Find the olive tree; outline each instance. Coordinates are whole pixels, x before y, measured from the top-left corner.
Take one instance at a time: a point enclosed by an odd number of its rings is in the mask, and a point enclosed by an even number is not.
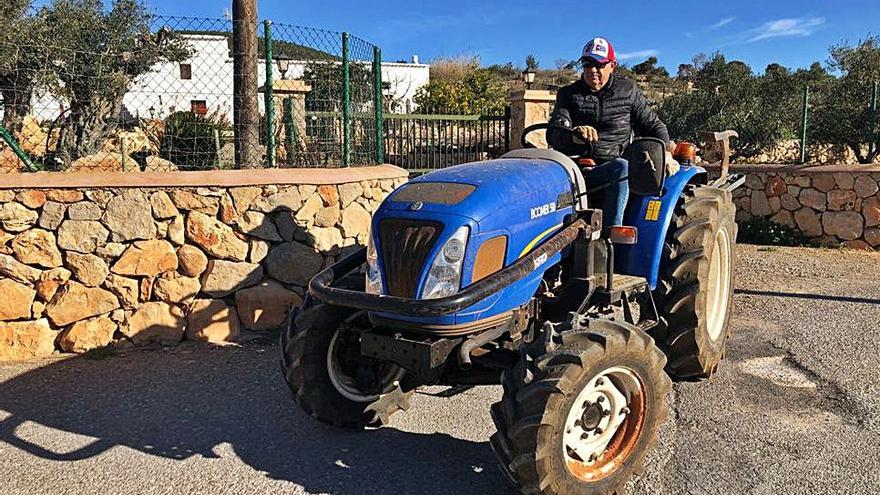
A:
[[[829,68],[840,73],[840,78],[821,78],[811,83],[812,103],[811,123],[809,137],[812,141],[830,144],[843,145],[851,149],[860,163],[873,163],[880,155],[880,128],[877,124],[877,115],[871,115],[870,98],[873,83],[880,82],[880,37],[871,36],[852,46],[846,43],[841,43],[831,47],[830,52]]]
[[[17,137],[22,127],[24,117],[31,109],[31,101],[35,89],[46,75],[47,50],[46,45],[46,26],[43,17],[29,14],[31,0],[7,0],[0,4],[0,93],[3,103],[3,125],[13,136]]]
[[[102,143],[117,127],[124,95],[129,91],[137,77],[150,71],[159,62],[183,60],[189,56],[189,50],[180,38],[167,31],[150,32],[152,15],[139,0],[115,0],[106,12],[100,0],[56,0],[40,12],[45,21],[52,44],[51,69],[56,79],[53,92],[63,98],[69,105],[57,150],[58,157],[65,162],[94,153],[100,149]]]
[[[733,129],[741,136],[734,142],[733,157],[751,157],[771,148],[780,140],[794,136],[794,131],[797,121],[792,112],[797,107],[795,102],[797,93],[790,72],[781,66],[771,65],[761,77],[753,74],[749,66],[739,61],[727,62],[723,55],[717,53],[709,57],[695,57],[695,64],[680,68],[679,77],[686,76],[688,82],[693,83],[693,89],[664,99],[657,110],[674,139],[697,140],[699,131]]]

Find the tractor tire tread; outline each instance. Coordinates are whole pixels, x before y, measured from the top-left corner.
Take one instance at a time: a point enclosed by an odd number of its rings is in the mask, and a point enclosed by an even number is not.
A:
[[[663,370],[666,363],[665,355],[656,347],[652,338],[634,326],[605,320],[590,320],[585,329],[560,333],[558,340],[562,342],[545,352],[538,347],[524,354],[518,365],[502,374],[503,398],[491,407],[491,416],[497,430],[490,439],[490,443],[498,458],[502,471],[515,487],[523,493],[532,493],[544,495],[571,495],[584,489],[584,484],[572,485],[574,479],[566,472],[551,468],[551,457],[557,449],[549,437],[564,424],[566,411],[564,405],[569,397],[577,394],[586,375],[601,359],[631,356],[645,363],[655,387],[648,392],[653,394],[651,405],[657,405],[652,421],[647,421],[643,434],[648,436],[632,455],[624,475],[610,477],[607,483],[595,485],[598,490],[589,492],[607,495],[617,493],[631,473],[642,464],[649,448],[656,444],[657,431],[668,413],[665,398],[671,387],[671,382]],[[533,379],[527,382],[522,379],[525,374],[521,368],[528,368]]]
[[[391,415],[400,410],[408,409],[413,391],[405,391],[399,386],[370,403],[360,403],[349,400],[342,396],[331,383],[327,369],[326,358],[330,339],[334,331],[352,311],[322,304],[315,304],[300,310],[292,312],[287,325],[280,335],[281,361],[282,373],[295,400],[304,412],[322,422],[337,427],[360,430],[368,426],[375,427],[387,424]]]
[[[700,314],[706,315],[706,286],[708,282],[712,252],[716,234],[722,228],[729,229],[731,266],[735,257],[736,225],[734,219],[736,210],[729,191],[705,186],[693,185],[688,187],[676,208],[664,248],[662,266],[654,296],[661,318],[667,323],[652,333],[668,359],[667,372],[675,379],[699,380],[709,378],[716,370],[723,356],[729,332],[728,322],[732,309],[733,269],[730,270],[730,297],[727,303],[727,313],[720,336],[713,343],[708,335],[705,321],[700,320]]]

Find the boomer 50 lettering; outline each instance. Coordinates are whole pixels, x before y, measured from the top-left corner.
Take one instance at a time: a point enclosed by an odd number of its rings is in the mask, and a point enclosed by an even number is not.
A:
[[[546,215],[552,213],[556,211],[556,202],[550,202],[550,203],[535,207],[530,209],[530,215],[531,219],[535,219]]]

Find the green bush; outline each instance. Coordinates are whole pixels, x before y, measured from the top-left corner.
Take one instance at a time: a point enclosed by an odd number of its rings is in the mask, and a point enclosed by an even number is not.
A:
[[[209,169],[218,167],[218,145],[222,146],[222,133],[223,123],[214,118],[187,111],[179,111],[169,116],[165,121],[165,131],[160,144],[160,155],[164,158],[173,162],[182,170],[191,169]]]
[[[795,247],[804,246],[813,246],[816,244],[799,230],[786,225],[775,223],[764,217],[752,217],[751,219],[739,223],[739,229],[737,242],[747,244],[785,246],[791,246]]]

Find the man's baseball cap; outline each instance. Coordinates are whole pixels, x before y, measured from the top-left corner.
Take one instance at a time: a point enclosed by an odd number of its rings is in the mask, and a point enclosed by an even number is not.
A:
[[[584,59],[589,57],[602,64],[616,60],[615,52],[611,44],[605,38],[597,37],[587,42],[583,49],[580,60],[583,61]]]

